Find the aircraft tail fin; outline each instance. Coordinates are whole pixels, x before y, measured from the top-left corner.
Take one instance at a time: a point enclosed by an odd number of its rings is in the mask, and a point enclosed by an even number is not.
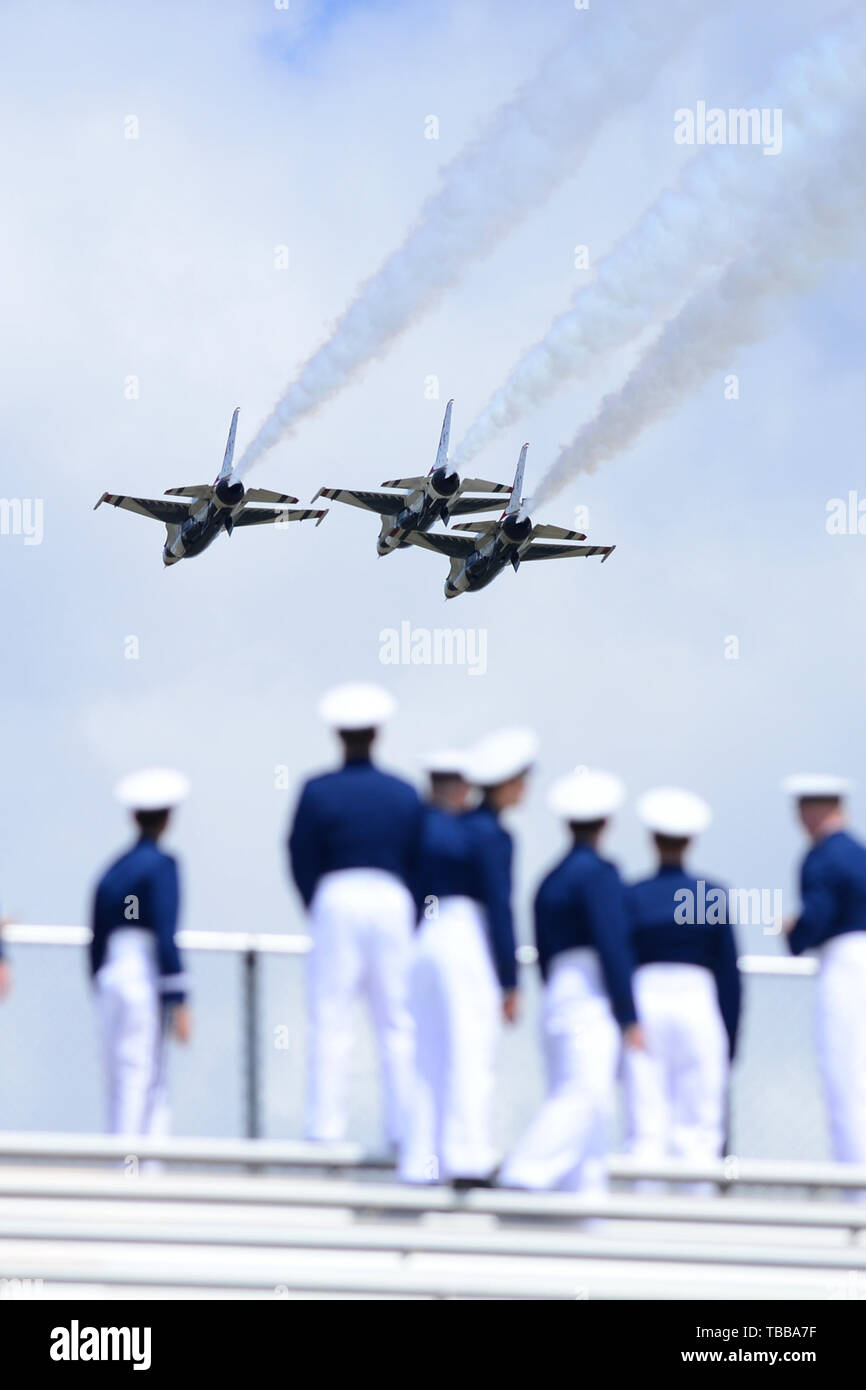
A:
[[[515,473],[511,494],[506,511],[509,516],[520,512],[523,501],[523,488],[526,457],[529,445],[524,443],[521,450]]]
[[[465,531],[479,534],[483,534],[495,529],[497,525],[496,520],[486,520],[479,522],[462,522],[454,523],[450,530],[455,531]]]
[[[573,529],[568,529],[553,525],[540,524],[533,526],[532,533],[533,539],[541,538],[546,539],[586,541],[586,534]]]
[[[454,401],[452,397],[447,403],[434,467],[436,469],[447,466],[452,410]]]
[[[427,477],[419,476],[410,477],[384,481],[381,486],[385,488],[416,490],[424,487],[427,482]]]
[[[460,485],[460,493],[467,492],[490,493],[511,493],[511,486],[475,477],[463,478]]]
[[[175,495],[189,497],[199,499],[209,499],[213,494],[213,485],[201,484],[165,489],[166,495]]]
[[[284,505],[297,503],[299,499],[294,496],[260,488],[247,488],[244,495],[246,502],[267,503]]]
[[[239,408],[238,406],[234,411],[232,418],[223,461],[218,477],[218,479],[223,479],[227,478],[231,475]]]

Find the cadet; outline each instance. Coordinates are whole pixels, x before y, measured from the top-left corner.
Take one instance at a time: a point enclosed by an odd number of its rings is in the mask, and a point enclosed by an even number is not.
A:
[[[439,755],[430,760],[433,805],[427,812],[422,840],[417,889],[422,918],[411,974],[410,997],[416,1024],[416,1082],[409,1138],[401,1166],[402,1177],[412,1182],[448,1177],[458,1187],[488,1182],[496,1160],[491,1135],[495,1056],[501,1017],[512,1023],[517,1016],[517,964],[511,905],[512,841],[498,817],[522,799],[529,769],[537,753],[537,739],[529,729],[508,729],[485,739],[471,756]],[[468,777],[483,789],[482,805],[468,814],[457,814],[466,799]]]
[[[166,1083],[166,1035],[170,1028],[179,1042],[188,1041],[192,1024],[186,1002],[186,982],[175,940],[179,906],[178,866],[174,858],[159,849],[158,842],[168,825],[172,809],[185,799],[189,788],[187,778],[174,770],[150,769],[126,776],[116,787],[115,798],[132,812],[140,834],[135,844],[108,868],[97,885],[93,904],[90,961],[100,1012],[109,1094],[109,1133],[159,1136],[169,1128]]]
[[[644,1045],[631,990],[632,961],[628,941],[623,888],[616,867],[599,856],[597,845],[609,817],[621,804],[626,793],[619,779],[606,773],[583,770],[560,779],[551,790],[549,805],[570,826],[574,846],[540,884],[535,901],[535,927],[539,964],[546,984],[543,1029],[548,1078],[548,1099],[503,1166],[499,1179],[503,1186],[584,1190],[604,1185],[603,1163],[622,1035],[630,1048]]]
[[[341,769],[308,780],[302,791],[289,838],[291,871],[310,916],[312,943],[309,976],[309,1088],[307,1134],[312,1140],[335,1141],[345,1134],[347,1069],[354,1039],[352,1004],[362,989],[368,998],[381,1052],[387,1137],[392,1146],[402,1143],[412,1079],[413,1029],[407,1002],[408,974],[415,910],[412,894],[423,811],[416,791],[407,783],[376,768],[370,758],[376,732],[397,707],[389,693],[372,685],[345,685],[330,691],[319,704],[319,716],[339,735],[344,759]]]
[[[728,918],[726,893],[719,889],[708,912],[701,909],[713,887],[687,873],[682,863],[693,836],[707,829],[713,817],[707,803],[683,789],[661,788],[646,793],[637,803],[638,816],[651,833],[659,861],[657,873],[627,889],[626,901],[632,949],[638,966],[633,985],[647,1048],[628,1053],[625,1068],[629,1152],[650,1161],[671,1154],[696,1161],[717,1159],[724,1145],[728,1064],[734,1055],[740,1008],[740,983],[735,940]]]
[[[817,1028],[819,1055],[829,1116],[832,1152],[837,1161],[866,1164],[866,895],[866,848],[848,832],[843,802],[852,785],[841,777],[805,775],[786,779],[783,789],[797,800],[799,819],[813,844],[801,865],[801,911],[799,917],[786,925],[789,947],[794,954],[816,951],[820,962],[817,1002]]]

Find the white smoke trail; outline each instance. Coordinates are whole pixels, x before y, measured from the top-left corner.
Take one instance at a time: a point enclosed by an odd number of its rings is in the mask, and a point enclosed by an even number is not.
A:
[[[550,499],[580,472],[594,472],[600,463],[629,446],[642,431],[680,404],[686,394],[729,365],[731,352],[762,337],[772,323],[772,313],[791,294],[806,290],[821,277],[829,262],[862,251],[866,219],[866,162],[863,158],[866,117],[862,106],[847,122],[841,123],[815,151],[814,172],[778,206],[774,219],[768,219],[752,250],[730,265],[713,285],[697,293],[666,326],[655,343],[648,348],[622,388],[604,398],[597,413],[562,450],[542,480],[533,503]]]
[[[627,236],[599,263],[596,281],[576,293],[570,308],[556,319],[544,338],[525,353],[470,428],[453,457],[458,469],[473,459],[503,427],[515,422],[526,410],[542,403],[567,379],[584,374],[607,353],[623,348],[656,320],[675,309],[709,269],[723,266],[780,196],[780,188],[795,185],[809,163],[813,141],[822,134],[835,112],[857,100],[866,85],[866,12],[859,6],[805,51],[785,62],[779,78],[756,108],[783,111],[784,151],[778,158],[764,158],[758,150],[714,146],[688,163],[674,187],[664,191]]]
[[[434,303],[471,262],[484,256],[577,166],[604,122],[641,98],[654,76],[707,11],[693,0],[666,0],[662,6],[635,1],[633,9],[620,4],[618,12],[575,11],[573,37],[548,58],[532,79],[494,116],[484,134],[444,169],[439,190],[428,200],[404,242],[360,290],[326,342],[305,363],[245,451],[237,470],[242,474],[298,422],[343,388],[370,359],[380,354],[421,311]]]

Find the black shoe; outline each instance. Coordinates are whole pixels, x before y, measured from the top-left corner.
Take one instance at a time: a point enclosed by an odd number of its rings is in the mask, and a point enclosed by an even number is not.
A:
[[[474,1188],[491,1188],[494,1186],[495,1174],[484,1176],[467,1176],[455,1177],[451,1179],[451,1183],[452,1189],[456,1192],[462,1192],[471,1190]]]

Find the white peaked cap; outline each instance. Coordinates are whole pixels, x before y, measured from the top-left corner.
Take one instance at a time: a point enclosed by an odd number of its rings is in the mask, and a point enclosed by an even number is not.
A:
[[[527,771],[536,760],[540,742],[534,731],[525,727],[513,727],[497,731],[486,736],[464,757],[465,777],[477,786],[486,787],[499,785]]]
[[[376,728],[386,722],[396,712],[397,704],[393,696],[381,687],[370,684],[352,683],[333,688],[324,695],[318,704],[318,716],[334,730],[347,731]]]
[[[115,799],[122,805],[134,811],[157,811],[173,808],[186,799],[190,789],[189,779],[179,771],[162,768],[148,768],[129,774],[117,783],[114,791]]]
[[[425,772],[431,775],[455,776],[464,777],[466,771],[467,753],[454,749],[439,749],[426,754],[421,760],[421,764]]]
[[[637,800],[636,809],[638,817],[651,831],[674,838],[688,838],[706,831],[712,820],[712,811],[708,804],[700,797],[683,789],[663,787],[647,791]]]
[[[553,784],[548,796],[548,805],[555,814],[570,822],[587,823],[605,819],[619,809],[626,797],[626,790],[622,781],[615,775],[601,771],[585,769],[575,771],[561,778]]]
[[[813,773],[792,775],[784,779],[781,785],[783,792],[798,799],[814,798],[818,799],[823,798],[831,799],[844,797],[853,790],[853,781],[838,775]]]

